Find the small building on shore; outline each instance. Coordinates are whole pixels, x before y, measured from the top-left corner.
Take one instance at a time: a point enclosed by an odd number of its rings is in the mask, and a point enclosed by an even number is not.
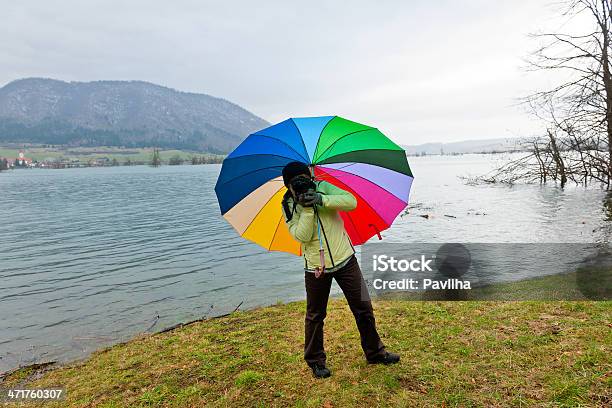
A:
[[[14,165],[17,167],[30,167],[32,164],[32,159],[27,157],[25,157],[25,153],[22,151],[20,151],[18,156],[14,161]]]

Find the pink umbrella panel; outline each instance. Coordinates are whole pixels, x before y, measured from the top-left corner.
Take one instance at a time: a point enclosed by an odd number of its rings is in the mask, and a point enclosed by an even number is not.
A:
[[[316,180],[324,180],[336,186],[353,194],[357,200],[357,208],[350,212],[341,212],[339,216],[343,218],[346,230],[354,245],[360,245],[366,242],[375,235],[380,237],[380,233],[390,227],[394,220],[407,206],[413,177],[381,167],[365,163],[335,163],[314,166]]]

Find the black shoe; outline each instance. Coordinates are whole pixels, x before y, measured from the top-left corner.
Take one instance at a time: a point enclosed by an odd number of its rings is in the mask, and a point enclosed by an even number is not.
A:
[[[310,365],[311,368],[313,373],[314,377],[319,378],[326,378],[331,376],[331,373],[329,369],[324,366],[326,365],[318,363],[315,363]]]
[[[384,355],[380,356],[373,360],[368,362],[368,363],[373,364],[381,364],[388,365],[397,363],[400,361],[400,357],[398,354],[387,352],[386,351]]]

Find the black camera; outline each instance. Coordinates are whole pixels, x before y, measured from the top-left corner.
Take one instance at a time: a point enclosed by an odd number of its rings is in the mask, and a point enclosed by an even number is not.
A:
[[[304,177],[296,177],[290,182],[292,189],[297,197],[298,197],[307,192],[316,190],[316,185],[312,179]]]

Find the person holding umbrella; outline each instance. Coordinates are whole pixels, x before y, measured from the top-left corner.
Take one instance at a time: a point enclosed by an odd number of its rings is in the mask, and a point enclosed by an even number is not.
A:
[[[336,279],[347,299],[356,321],[361,337],[361,344],[368,362],[388,364],[399,362],[399,356],[386,351],[376,330],[374,315],[363,277],[355,256],[353,246],[363,245],[375,236],[382,240],[381,232],[391,227],[395,219],[405,210],[414,178],[404,149],[374,127],[337,116],[290,118],[249,135],[224,159],[215,188],[221,214],[240,236],[270,251],[279,251],[304,257],[307,299],[304,357],[316,377],[327,377],[332,373],[325,367],[326,356],[323,346],[323,326],[332,279]]]
[[[323,330],[332,279],[335,279],[342,290],[353,314],[361,337],[361,345],[368,363],[377,364],[392,364],[400,361],[400,356],[386,350],[376,330],[374,313],[364,280],[350,239],[338,211],[348,212],[357,208],[357,200],[352,194],[328,182],[313,180],[310,169],[306,164],[296,161],[288,163],[283,169],[282,175],[283,182],[287,189],[282,201],[282,207],[284,218],[291,236],[300,243],[305,262],[305,283],[307,298],[305,325],[304,359],[312,370],[314,376],[318,378],[328,377],[332,374],[326,366],[326,355],[323,342],[324,337]]]

